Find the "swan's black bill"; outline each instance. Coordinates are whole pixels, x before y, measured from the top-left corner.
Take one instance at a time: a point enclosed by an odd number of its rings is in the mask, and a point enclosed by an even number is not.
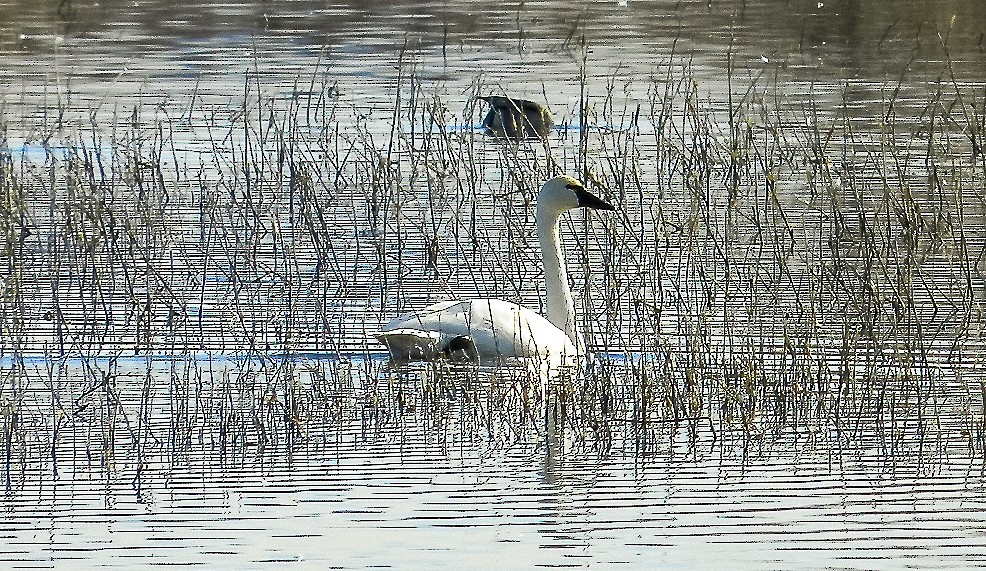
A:
[[[613,211],[615,207],[609,203],[586,190],[584,187],[572,185],[567,185],[567,187],[575,192],[578,199],[579,207]]]

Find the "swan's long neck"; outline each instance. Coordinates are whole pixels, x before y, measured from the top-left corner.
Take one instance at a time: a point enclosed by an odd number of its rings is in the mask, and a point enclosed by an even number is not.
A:
[[[539,209],[537,219],[537,230],[544,261],[546,289],[547,319],[554,325],[566,333],[579,349],[584,345],[576,327],[574,302],[568,281],[567,271],[559,237],[559,223],[560,213],[544,213]]]

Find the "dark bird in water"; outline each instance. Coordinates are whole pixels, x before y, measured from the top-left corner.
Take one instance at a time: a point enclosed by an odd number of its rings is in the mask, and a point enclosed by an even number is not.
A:
[[[551,131],[554,125],[551,115],[545,108],[533,101],[497,96],[487,96],[478,98],[490,104],[490,109],[483,122],[484,127],[488,133],[494,136],[518,139],[531,138],[546,138]]]

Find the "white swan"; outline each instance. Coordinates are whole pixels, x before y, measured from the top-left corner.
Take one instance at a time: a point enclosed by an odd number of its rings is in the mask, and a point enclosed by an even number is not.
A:
[[[393,362],[404,363],[410,361],[443,359],[484,363],[499,363],[508,358],[526,358],[551,367],[566,364],[575,364],[584,354],[585,344],[576,327],[574,305],[559,237],[559,218],[565,211],[580,207],[614,211],[613,206],[589,192],[576,179],[566,176],[558,176],[547,181],[538,196],[537,203],[536,226],[545,266],[547,318],[523,306],[497,299],[481,299],[439,302],[395,319],[373,335],[389,349]]]

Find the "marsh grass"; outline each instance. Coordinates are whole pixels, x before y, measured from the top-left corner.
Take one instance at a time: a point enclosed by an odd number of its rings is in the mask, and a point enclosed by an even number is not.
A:
[[[387,104],[361,108],[347,102],[323,67],[287,88],[268,85],[255,70],[245,74],[239,107],[217,108],[198,95],[175,117],[163,108],[117,110],[41,143],[44,161],[32,161],[8,142],[20,133],[0,132],[2,271],[2,425],[8,488],[36,461],[56,466],[61,452],[112,468],[123,457],[138,471],[153,457],[176,461],[200,452],[231,461],[317,441],[334,426],[358,424],[366,437],[409,422],[499,443],[534,440],[562,430],[572,445],[600,450],[699,452],[710,445],[756,451],[781,440],[808,447],[873,447],[891,459],[905,454],[929,464],[957,451],[978,458],[986,451],[981,313],[985,245],[982,193],[986,163],[979,140],[986,108],[983,85],[960,85],[945,71],[921,99],[902,100],[900,85],[844,85],[841,105],[826,107],[811,93],[794,98],[763,74],[741,81],[729,75],[726,101],[717,101],[695,81],[687,60],[669,60],[661,76],[631,80],[614,73],[596,93],[587,78],[587,49],[583,46],[580,99],[566,116],[579,119],[546,142],[489,140],[468,127],[478,123],[475,99],[490,87],[475,81],[464,109],[438,85],[421,81],[413,57],[401,55],[399,76]],[[619,208],[613,217],[574,215],[563,229],[583,327],[599,358],[582,377],[555,379],[545,389],[524,370],[452,371],[444,364],[389,370],[367,334],[402,311],[454,296],[497,296],[540,308],[539,257],[533,233],[533,201],[541,181],[557,171],[577,173]]]

